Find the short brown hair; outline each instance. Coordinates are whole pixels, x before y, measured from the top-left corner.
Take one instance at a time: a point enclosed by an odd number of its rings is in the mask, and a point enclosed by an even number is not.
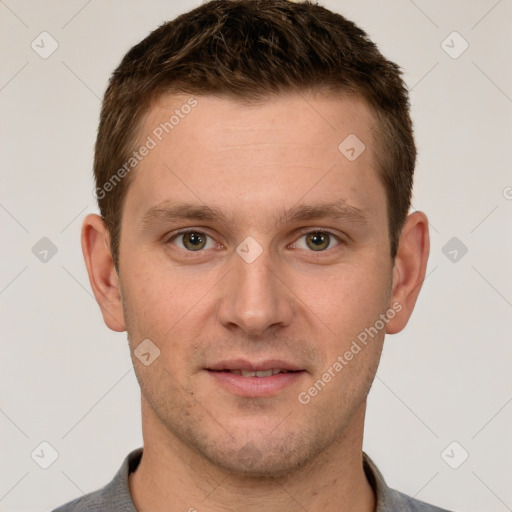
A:
[[[361,97],[370,105],[377,121],[376,146],[378,175],[386,190],[391,257],[395,257],[402,228],[410,206],[416,152],[409,110],[408,92],[402,80],[400,67],[384,58],[364,31],[342,16],[307,0],[303,2],[291,2],[287,0],[212,0],[161,25],[127,53],[111,78],[104,97],[95,151],[94,169],[98,204],[110,235],[113,260],[118,270],[122,210],[131,175],[112,183],[113,178],[133,152],[144,116],[159,97],[166,93],[201,95],[210,94],[227,96],[247,103],[259,101],[272,94],[296,91],[317,90]]]

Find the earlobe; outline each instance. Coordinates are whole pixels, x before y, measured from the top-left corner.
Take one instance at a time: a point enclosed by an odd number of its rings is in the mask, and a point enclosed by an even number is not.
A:
[[[411,315],[424,280],[430,247],[429,242],[428,220],[424,212],[414,212],[408,216],[403,227],[393,270],[393,279],[391,304],[401,304],[400,313],[387,323],[386,333],[393,334],[401,331],[406,325]]]
[[[99,305],[106,325],[114,331],[121,332],[126,330],[120,292],[118,276],[111,255],[108,231],[102,218],[95,214],[90,214],[83,220],[81,238],[82,250],[92,290]]]

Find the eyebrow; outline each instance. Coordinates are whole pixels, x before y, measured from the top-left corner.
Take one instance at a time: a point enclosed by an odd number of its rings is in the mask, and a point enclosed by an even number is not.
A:
[[[277,224],[328,218],[335,220],[341,220],[365,226],[369,224],[369,217],[367,211],[348,204],[342,201],[334,201],[329,203],[315,204],[300,204],[272,215],[272,219]],[[180,202],[165,201],[145,211],[141,221],[141,229],[146,229],[156,224],[185,220],[217,221],[226,223],[229,219],[233,219],[233,215],[227,215],[217,208],[212,206]]]

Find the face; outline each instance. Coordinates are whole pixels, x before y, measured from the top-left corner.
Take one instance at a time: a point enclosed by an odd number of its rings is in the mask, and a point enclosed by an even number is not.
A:
[[[126,197],[122,220],[119,278],[124,319],[143,400],[144,421],[171,443],[181,443],[217,466],[242,473],[277,475],[302,466],[360,424],[364,403],[378,364],[391,300],[393,265],[390,256],[385,191],[377,176],[372,129],[374,118],[362,100],[290,95],[279,96],[252,107],[212,96],[196,97],[197,104],[167,132],[154,131],[190,99],[186,96],[163,96],[147,117],[139,139],[144,143],[149,135],[156,144],[135,169]],[[359,147],[343,152],[337,147],[352,133],[366,146],[355,160]],[[133,354],[144,339],[145,348],[147,366]]]

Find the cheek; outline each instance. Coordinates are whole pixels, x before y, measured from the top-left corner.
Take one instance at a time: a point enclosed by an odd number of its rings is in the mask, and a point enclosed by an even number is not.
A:
[[[153,335],[164,339],[176,329],[183,328],[183,324],[189,316],[193,316],[196,309],[200,306],[202,297],[215,281],[213,277],[206,273],[195,275],[182,271],[162,262],[160,258],[152,258],[147,254],[137,260],[133,260],[132,268],[127,269],[126,277],[123,281],[123,299],[135,318],[137,329],[145,329],[153,333]]]
[[[387,273],[375,263],[365,263],[361,261],[360,264],[340,266],[326,274],[304,278],[299,286],[303,291],[300,295],[307,307],[311,311],[328,327],[331,333],[330,344],[337,348],[354,338],[364,329],[374,324],[381,313],[387,309],[391,290],[391,271]]]
[[[314,378],[314,386],[321,389],[315,399],[318,406],[327,405],[330,400],[340,405],[338,412],[332,411],[332,415],[342,414],[347,408],[356,407],[365,398],[373,380],[380,358],[384,338],[385,328],[380,316],[388,310],[391,291],[391,269],[379,263],[377,258],[361,259],[357,264],[351,265],[324,280],[323,293],[317,293],[311,297],[310,303],[319,316],[329,327],[331,332],[322,341],[325,358],[325,365]]]
[[[377,369],[382,349],[385,331],[380,324],[375,328],[376,322],[380,322],[380,315],[387,311],[390,292],[389,280],[375,272],[363,272],[354,267],[350,273],[326,281],[323,292],[311,295],[307,305],[315,312],[315,322],[321,328],[321,322],[330,328],[322,330],[327,334],[316,339],[317,347],[322,353],[323,362],[321,367],[317,367],[309,383],[309,387],[302,390],[301,398],[313,406],[305,411],[321,415],[325,424],[339,425],[344,423],[366,398]]]
[[[142,340],[149,339],[161,350],[157,359],[147,368],[136,362],[140,379],[146,383],[143,387],[150,388],[151,384],[168,389],[187,385],[187,373],[190,367],[198,367],[204,349],[198,341],[204,333],[204,319],[211,314],[207,293],[219,279],[212,273],[204,272],[191,275],[190,271],[173,268],[146,253],[139,261],[134,257],[132,268],[127,269],[122,285],[123,304],[130,346],[133,353]],[[160,367],[161,376],[156,374],[156,367]]]

